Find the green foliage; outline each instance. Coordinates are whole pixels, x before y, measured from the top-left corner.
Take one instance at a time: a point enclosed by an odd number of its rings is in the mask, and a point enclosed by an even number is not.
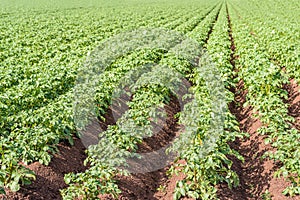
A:
[[[16,154],[12,149],[7,149],[8,145],[7,144],[3,144],[1,140],[0,147],[0,157],[1,155],[0,164],[1,168],[0,169],[0,194],[5,194],[5,188],[9,189],[14,192],[18,191],[20,188],[20,184],[26,185],[30,184],[31,180],[35,179],[35,177],[34,173],[30,170],[24,167],[25,166],[18,165],[18,162]]]
[[[256,117],[260,119],[263,125],[257,132],[267,136],[265,142],[271,144],[276,151],[265,153],[270,158],[283,164],[275,174],[276,177],[283,177],[293,185],[283,191],[284,194],[293,196],[299,194],[300,184],[299,185],[300,173],[299,152],[300,146],[299,137],[299,130],[295,129],[292,125],[294,118],[288,114],[288,104],[285,103],[288,97],[287,91],[283,89],[284,84],[289,84],[289,78],[293,78],[295,74],[290,70],[294,69],[294,62],[288,62],[286,66],[288,70],[283,70],[279,63],[285,60],[276,56],[274,61],[273,52],[268,49],[274,38],[264,35],[257,36],[256,31],[258,33],[261,28],[259,23],[251,23],[253,16],[249,11],[242,15],[241,12],[237,12],[233,6],[229,6],[230,11],[229,13],[232,18],[233,23],[233,33],[236,43],[236,56],[239,57],[237,63],[239,70],[239,76],[243,78],[244,84],[247,91],[247,104],[253,106]],[[243,10],[246,9],[247,4],[240,3]],[[264,31],[274,32],[275,30],[271,28]],[[263,42],[268,44],[263,46]],[[261,16],[260,12],[257,17]],[[258,5],[251,5],[254,7]],[[267,21],[266,23],[271,23]]]
[[[12,182],[10,171],[19,172],[22,177],[28,172],[18,163],[22,162],[26,164],[36,161],[48,165],[51,160],[51,154],[58,152],[56,146],[62,139],[73,143],[72,136],[77,135],[73,117],[73,89],[77,75],[77,71],[84,61],[88,52],[96,47],[99,42],[115,34],[139,27],[159,27],[163,26],[175,28],[186,20],[181,19],[183,13],[188,19],[197,8],[189,8],[190,5],[183,3],[180,9],[176,6],[172,6],[168,9],[161,8],[156,4],[149,7],[135,3],[125,3],[128,9],[123,9],[123,4],[116,3],[115,7],[111,7],[111,3],[107,4],[97,1],[93,2],[94,8],[78,2],[76,4],[63,2],[64,6],[57,7],[53,4],[37,2],[13,2],[9,3],[1,1],[0,44],[0,136],[2,146],[1,153],[1,175],[0,188],[9,187],[12,183],[15,187],[18,177]],[[99,112],[104,113],[110,102],[110,84],[100,89],[96,94],[96,100],[99,99]],[[113,77],[104,75],[104,82],[113,83],[117,77],[115,72]],[[204,3],[206,9],[212,5]],[[115,67],[119,68],[118,63],[114,63]],[[137,59],[133,56],[129,60]],[[138,65],[143,63],[134,63]]]
[[[142,27],[162,27],[180,32],[192,38],[205,47],[218,72],[212,70],[211,75],[206,77],[201,76],[203,68],[195,69],[198,59],[179,56],[185,44],[171,48],[173,38],[169,37],[171,51],[161,48],[136,50],[117,58],[98,78],[94,96],[98,117],[101,119],[114,100],[115,91],[127,85],[120,85],[122,78],[131,77],[133,82],[125,82],[132,87],[131,99],[127,104],[129,108],[118,121],[98,136],[106,138],[87,150],[88,157],[84,163],[90,168],[81,173],[70,173],[65,176],[65,182],[70,186],[60,192],[64,199],[98,199],[100,194],[111,194],[115,199],[121,191],[117,186],[116,177],[120,175],[130,175],[124,170],[120,170],[119,166],[127,165],[125,159],[134,156],[139,144],[143,141],[143,137],[152,135],[150,119],[165,115],[161,111],[181,84],[178,74],[188,79],[194,85],[190,91],[196,99],[186,104],[183,111],[178,114],[180,123],[189,127],[173,148],[179,150],[178,160],[185,160],[186,164],[177,163],[169,169],[171,173],[184,173],[187,177],[175,185],[174,200],[185,196],[201,199],[217,199],[215,186],[223,181],[231,187],[237,186],[239,182],[237,174],[231,169],[232,162],[227,155],[243,160],[240,154],[229,147],[228,142],[244,136],[235,117],[224,106],[224,116],[212,115],[218,112],[213,104],[220,101],[217,97],[224,98],[228,104],[235,99],[230,89],[234,87],[238,80],[243,80],[247,95],[247,104],[253,106],[256,115],[264,125],[258,132],[267,136],[265,141],[273,146],[277,151],[265,154],[270,158],[280,162],[282,166],[274,175],[285,178],[292,184],[282,192],[291,196],[300,194],[300,152],[300,132],[291,126],[294,119],[288,115],[287,93],[282,86],[292,78],[300,82],[299,53],[299,12],[293,7],[299,7],[299,2],[292,0],[288,2],[268,0],[263,2],[255,0],[249,1],[232,0],[224,1],[149,1],[141,3],[137,0],[108,2],[92,0],[87,3],[83,1],[9,1],[0,0],[0,132],[0,194],[4,194],[6,190],[17,191],[23,185],[35,179],[34,173],[25,167],[28,163],[37,161],[47,166],[51,161],[52,155],[58,151],[57,144],[63,140],[73,144],[73,136],[80,136],[76,129],[73,106],[75,96],[73,91],[82,66],[89,52],[102,42],[119,33]],[[237,73],[231,64],[232,54],[227,15],[231,18],[233,35],[236,47],[235,54]],[[224,90],[214,89],[219,87],[218,82],[206,83],[216,78],[225,84]],[[142,71],[144,76],[139,81],[132,77],[139,76]],[[193,56],[200,52],[187,52]],[[263,198],[270,198],[266,192]],[[220,129],[220,121],[224,122]],[[225,12],[228,5],[229,13]],[[220,78],[214,75],[220,73]]]

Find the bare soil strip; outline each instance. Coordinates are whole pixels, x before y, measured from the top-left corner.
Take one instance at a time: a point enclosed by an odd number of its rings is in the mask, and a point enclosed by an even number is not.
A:
[[[290,104],[288,109],[289,111],[289,115],[295,118],[295,122],[293,123],[294,127],[300,130],[300,87],[296,82],[295,80],[291,80],[289,84],[285,86],[285,89],[288,91],[289,97],[288,101],[286,103]]]
[[[274,172],[280,167],[280,163],[274,163],[273,161],[262,157],[266,151],[275,151],[270,145],[265,145],[264,140],[265,136],[260,135],[256,132],[262,125],[259,119],[254,119],[252,116],[253,112],[251,107],[247,107],[245,108],[241,106],[246,102],[247,91],[243,91],[243,84],[241,81],[236,88],[235,99],[236,102],[231,104],[230,107],[231,112],[235,115],[240,123],[240,129],[245,132],[249,133],[250,137],[243,140],[238,139],[229,146],[240,152],[245,159],[245,162],[243,163],[233,158],[233,170],[237,172],[240,178],[240,184],[237,188],[229,189],[227,185],[225,184],[220,185],[219,190],[219,195],[220,199],[228,199],[232,200],[249,199],[253,200],[262,199],[267,199],[268,196],[273,200],[299,200],[299,197],[288,197],[283,195],[282,191],[290,184],[280,177],[280,179],[274,178]],[[289,98],[288,102],[290,105],[289,109],[290,115],[295,117],[296,121],[294,125],[299,128],[300,120],[300,102],[299,87],[291,80],[291,84],[287,85],[287,91],[289,91]]]
[[[153,199],[165,200],[169,200],[173,199],[173,194],[176,187],[176,185],[177,181],[182,180],[185,178],[184,174],[180,173],[180,174],[169,177],[170,178],[165,177],[163,182],[157,186],[161,186],[160,190],[158,190],[155,194]],[[212,24],[209,31],[208,32],[205,41],[206,44],[209,39],[211,33],[212,33],[214,25],[218,19],[221,8],[222,7],[220,7],[216,16],[213,23]],[[192,200],[192,198],[184,197],[185,198],[180,198],[183,200]],[[184,159],[177,162],[180,163],[185,163]],[[165,167],[167,168],[163,170],[165,171],[166,173],[169,167]],[[178,130],[176,134],[178,137],[179,133]]]
[[[241,131],[246,132],[250,134],[250,138],[238,139],[229,145],[236,150],[245,158],[245,162],[242,162],[232,157],[233,165],[233,170],[236,171],[240,179],[240,184],[238,187],[231,189],[225,184],[219,185],[219,198],[223,200],[256,200],[260,199],[285,200],[293,200],[300,199],[299,197],[286,197],[281,193],[289,184],[282,179],[278,179],[274,178],[274,172],[278,169],[279,164],[263,157],[264,153],[268,151],[275,151],[270,145],[265,145],[264,140],[265,136],[258,134],[257,131],[262,125],[259,119],[252,118],[253,112],[251,106],[245,107],[243,106],[246,101],[247,92],[244,88],[241,80],[236,87],[231,89],[235,94],[235,102],[232,102],[230,106],[230,110],[236,117],[240,124]],[[299,117],[299,94],[295,90],[296,86],[292,86],[290,92],[290,97],[289,102],[293,102],[290,107],[290,113]],[[230,27],[229,35],[232,43],[231,48],[233,52],[230,64],[235,65],[235,60],[239,58],[234,56],[234,52],[235,48],[234,43],[234,39],[232,35],[230,17],[227,10],[228,19]]]
[[[236,171],[239,176],[240,180],[240,184],[237,188],[229,189],[226,184],[221,184],[219,188],[219,195],[220,199],[232,199],[236,200],[247,199],[260,199],[260,195],[264,190],[268,188],[268,183],[271,179],[272,170],[274,166],[272,162],[266,159],[261,158],[264,153],[268,150],[270,150],[270,146],[265,146],[263,141],[264,137],[259,135],[256,131],[262,126],[261,122],[257,119],[252,118],[252,107],[243,107],[243,105],[246,101],[247,92],[244,90],[242,81],[240,81],[235,90],[235,102],[232,102],[229,106],[230,110],[236,117],[240,124],[241,131],[246,132],[250,134],[250,138],[238,139],[229,145],[236,150],[246,159],[244,163],[234,158],[230,158],[233,162],[233,170]]]
[[[273,161],[263,157],[264,153],[268,151],[275,151],[270,145],[265,145],[264,140],[265,136],[258,134],[257,131],[262,125],[259,119],[252,118],[253,112],[251,107],[245,107],[241,106],[246,102],[247,91],[243,90],[243,83],[241,80],[236,89],[235,100],[230,106],[230,110],[237,118],[240,124],[241,131],[251,134],[249,138],[239,139],[230,144],[230,147],[240,152],[245,159],[244,163],[234,158],[230,159],[233,161],[233,170],[236,171],[240,179],[240,185],[237,187],[230,190],[226,184],[221,184],[219,187],[219,198],[223,200],[257,200],[269,197],[273,200],[299,200],[299,197],[286,197],[281,193],[289,184],[283,179],[274,178],[274,172],[280,167],[279,163],[274,163]]]
[[[27,167],[34,171],[37,179],[31,185],[22,187],[20,191],[16,193],[8,192],[7,196],[1,198],[9,200],[34,200],[39,199],[52,200],[61,199],[59,190],[67,187],[64,181],[64,175],[71,172],[75,172],[75,173],[84,171],[87,168],[82,164],[86,157],[85,152],[85,147],[78,138],[75,138],[75,145],[71,147],[67,143],[62,143],[58,145],[60,152],[54,156],[49,166],[44,166],[37,162],[31,164]],[[119,187],[123,191],[119,199],[125,200],[154,199],[160,199],[157,188],[168,180],[166,173],[169,167],[167,165],[165,168],[152,172],[140,174],[132,174],[132,176],[123,176],[117,177]],[[161,131],[150,138],[145,138],[144,142],[139,147],[139,152],[150,152],[158,149],[170,143],[178,134],[179,126],[176,119],[174,117],[175,114],[180,111],[180,105],[176,98],[173,97],[169,105],[166,105],[164,108],[167,114],[167,118],[164,124],[159,124],[162,129]],[[106,130],[109,125],[114,125],[118,117],[110,107],[104,116],[105,122],[101,121],[99,122],[102,129]],[[111,199],[111,197],[104,195],[102,199]]]
[[[206,45],[208,41],[213,30],[213,28],[219,17],[220,12],[221,8],[221,5],[220,8],[219,7],[218,12],[212,24],[211,25],[211,26],[207,34],[207,38],[206,36],[204,43],[205,42]],[[217,4],[216,8],[218,6]]]
[[[58,146],[60,152],[54,156],[49,166],[44,166],[37,162],[31,164],[27,167],[32,170],[36,173],[36,180],[30,185],[21,187],[21,190],[16,193],[8,192],[7,196],[2,198],[9,200],[60,200],[61,198],[59,190],[67,187],[64,181],[64,175],[71,172],[75,172],[76,173],[84,171],[87,168],[82,164],[86,157],[85,152],[85,148],[80,139],[74,138],[75,142],[74,146],[70,146],[65,143],[60,143]]]
[[[240,129],[250,134],[250,138],[238,139],[229,145],[234,149],[240,152],[245,157],[245,162],[243,163],[233,157],[233,168],[238,174],[240,178],[240,186],[231,190],[225,183],[218,186],[220,199],[241,200],[249,199],[254,200],[263,199],[266,190],[270,191],[270,197],[274,200],[299,200],[300,197],[286,197],[280,193],[289,184],[282,179],[277,179],[273,178],[273,174],[280,165],[262,157],[266,151],[273,151],[272,146],[264,144],[264,136],[259,135],[257,131],[262,125],[260,121],[252,117],[253,112],[251,107],[242,107],[246,100],[247,91],[244,90],[243,83],[241,80],[236,87],[231,89],[235,94],[235,101],[229,105],[230,110],[237,118],[240,123]],[[31,185],[25,186],[17,193],[8,192],[6,197],[0,195],[0,199],[15,200],[61,200],[59,190],[67,187],[63,179],[64,175],[71,172],[82,172],[87,168],[82,164],[86,157],[85,152],[85,148],[80,139],[74,137],[75,145],[71,146],[63,142],[58,145],[60,152],[54,156],[49,166],[44,166],[37,162],[31,164],[27,166],[36,173],[37,178]],[[166,166],[165,168],[152,172],[140,174],[134,174],[128,177],[124,176],[117,177],[119,187],[123,191],[119,199],[126,200],[168,200],[172,199],[174,189],[177,181],[183,179],[183,175],[167,177],[166,173],[170,166]],[[139,152],[150,152],[160,148],[170,143],[179,133],[180,127],[173,115],[180,111],[180,107],[178,101],[173,97],[169,105],[164,106],[168,116],[165,124],[161,124],[162,130],[157,134],[150,138],[146,138],[139,148]],[[293,79],[285,88],[289,93],[289,99],[285,102],[289,104],[289,114],[295,118],[294,126],[300,130],[300,88]],[[109,108],[104,122],[100,122],[101,129],[105,130],[108,125],[113,125],[119,116],[113,116],[113,111]],[[232,43],[231,48],[234,52],[235,48],[230,26],[229,35]],[[236,57],[232,53],[231,63],[234,67]],[[164,186],[159,192],[157,189],[160,185]],[[111,199],[108,195],[102,199]],[[230,23],[230,16],[228,15],[229,25]]]
[[[131,176],[121,176],[117,177],[118,185],[122,192],[119,199],[126,200],[146,200],[163,199],[157,188],[167,182],[168,180],[166,173],[170,166],[167,163],[164,168],[152,172],[131,174]],[[174,115],[180,111],[180,105],[178,101],[175,97],[172,97],[170,103],[164,107],[167,117],[164,123],[157,124],[161,129],[160,131],[151,137],[144,139],[143,143],[139,145],[138,153],[152,152],[159,149],[164,147],[172,142],[173,140],[178,134],[180,128]],[[101,199],[112,199],[110,196],[106,195],[101,197]]]

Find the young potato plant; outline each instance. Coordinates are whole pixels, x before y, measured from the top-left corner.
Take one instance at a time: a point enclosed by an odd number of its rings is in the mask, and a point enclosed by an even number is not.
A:
[[[27,185],[31,183],[31,180],[35,180],[35,176],[33,172],[25,167],[18,164],[18,158],[16,153],[11,149],[7,149],[8,145],[2,142],[6,141],[3,139],[0,144],[0,176],[0,194],[4,194],[6,193],[5,189],[9,189],[11,191],[15,192],[19,190],[21,185]]]

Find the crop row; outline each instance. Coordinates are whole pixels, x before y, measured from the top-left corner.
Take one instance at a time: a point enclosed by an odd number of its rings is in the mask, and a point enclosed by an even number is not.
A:
[[[205,46],[210,59],[204,57],[200,62],[201,66],[195,69],[191,79],[193,85],[192,90],[196,101],[186,104],[185,108],[180,116],[179,122],[189,128],[182,133],[181,138],[178,143],[182,141],[191,140],[190,144],[182,148],[179,147],[180,154],[177,160],[184,160],[184,163],[180,162],[176,163],[170,170],[171,173],[183,173],[185,178],[177,182],[174,195],[175,200],[185,196],[200,199],[215,199],[217,190],[216,185],[225,181],[231,187],[239,185],[239,179],[236,173],[231,169],[232,161],[227,158],[228,154],[243,160],[239,153],[229,147],[228,142],[234,141],[236,137],[242,137],[243,135],[239,129],[238,122],[228,109],[227,105],[223,105],[223,111],[220,105],[228,103],[233,100],[233,95],[229,90],[234,81],[233,67],[230,63],[231,53],[230,47],[231,43],[228,33],[228,24],[225,4],[222,4],[220,9],[212,15],[207,16],[207,24],[203,24],[200,27],[207,31],[205,36],[204,32],[196,32],[190,33],[202,43],[206,40],[208,40]],[[212,27],[212,32],[207,39],[208,33]],[[217,22],[213,23],[218,13]],[[219,104],[216,110],[214,104]],[[206,146],[211,148],[202,148]],[[212,117],[211,113],[215,113]],[[195,115],[199,117],[194,118]]]
[[[115,33],[124,30],[123,26],[142,26],[147,21],[152,22],[153,16],[159,16],[156,10],[142,19],[138,16],[124,17],[127,21],[119,20],[119,24],[111,26],[108,24],[112,19],[108,16],[108,20],[93,24],[97,29],[93,30],[92,28],[73,32],[74,28],[77,24],[74,18],[74,14],[65,16],[67,21],[72,23],[67,24],[64,28],[55,25],[59,20],[58,18],[51,21],[47,20],[49,13],[38,17],[35,19],[30,18],[30,25],[24,31],[24,35],[14,33],[10,34],[11,30],[22,29],[27,20],[16,15],[6,19],[4,31],[0,38],[5,39],[1,43],[1,48],[8,50],[1,53],[1,100],[1,183],[0,187],[5,187],[15,191],[19,189],[19,183],[23,182],[28,183],[28,178],[22,179],[22,177],[33,177],[32,172],[19,165],[20,160],[26,163],[37,161],[43,164],[48,164],[51,159],[51,153],[56,151],[55,145],[62,139],[68,139],[72,145],[72,136],[75,130],[72,107],[73,93],[71,89],[74,85],[76,74],[76,70],[80,64],[82,56],[92,42],[97,40],[101,40]],[[165,12],[166,19],[159,18],[155,21],[155,25],[159,25],[159,20],[163,23],[170,21],[170,12]],[[40,28],[39,34],[43,37],[37,38],[31,34],[36,34],[33,28]],[[13,48],[9,49],[6,48],[14,43]],[[98,38],[90,38],[91,35],[98,36]],[[94,17],[102,17],[92,13]],[[50,31],[49,26],[53,28]],[[11,29],[9,24],[12,24]],[[16,18],[15,22],[12,21]]]
[[[240,136],[236,121],[227,109],[226,116],[226,130],[231,130],[224,132],[218,129],[209,130],[209,126],[219,125],[221,124],[210,124],[218,119],[211,117],[212,107],[212,102],[219,100],[215,99],[211,100],[211,94],[207,85],[218,86],[212,82],[207,84],[208,81],[216,81],[214,75],[207,81],[202,75],[212,74],[211,68],[209,68],[209,72],[204,69],[208,65],[207,60],[203,59],[203,66],[190,72],[187,70],[192,68],[191,64],[184,61],[173,56],[170,53],[159,62],[162,64],[166,64],[177,71],[181,69],[181,72],[186,73],[194,85],[190,90],[193,91],[195,99],[192,103],[186,104],[184,109],[180,117],[180,123],[189,128],[183,133],[183,137],[190,137],[191,143],[189,143],[190,148],[183,147],[181,141],[186,141],[180,137],[172,148],[180,151],[178,159],[185,159],[186,165],[176,164],[171,168],[170,172],[173,173],[180,171],[186,174],[186,179],[179,181],[174,193],[174,198],[177,199],[183,196],[188,196],[198,198],[210,198],[216,196],[216,191],[214,187],[219,182],[226,181],[230,186],[238,184],[238,179],[236,174],[230,169],[231,161],[226,158],[226,155],[234,155],[241,159],[238,153],[230,149],[227,142],[234,140],[236,136]],[[107,130],[99,135],[108,137],[108,141],[101,140],[98,145],[92,146],[89,150],[89,157],[86,162],[91,163],[92,167],[84,173],[74,174],[70,174],[65,177],[66,181],[71,186],[67,189],[62,191],[63,196],[67,199],[71,199],[75,197],[91,198],[95,198],[100,194],[116,194],[120,192],[112,178],[123,172],[109,165],[114,161],[115,156],[109,157],[110,163],[98,157],[99,152],[107,151],[105,144],[117,144],[118,149],[136,151],[137,144],[142,142],[142,133],[151,136],[148,119],[153,105],[159,105],[163,102],[166,104],[170,94],[166,89],[160,91],[160,84],[155,84],[150,87],[149,86],[142,88],[142,92],[136,91],[129,105],[129,110],[118,120],[116,125],[109,126]],[[170,71],[164,75],[164,69],[154,69],[158,71],[147,73],[142,80],[147,80],[151,83],[156,83],[154,73],[160,74],[158,83],[165,83],[161,80],[168,74],[170,77]],[[210,15],[197,26],[212,27],[213,22],[221,8],[216,8],[214,15]],[[225,8],[223,5],[222,12],[223,17],[221,23],[227,25]],[[212,146],[208,152],[204,152],[202,140],[205,145]],[[116,82],[120,78],[114,78],[114,81],[109,81],[105,84]],[[103,177],[102,173],[108,175],[100,181],[97,177]],[[195,178],[197,183],[191,185],[187,184],[190,181],[195,181]],[[180,51],[182,44],[177,47],[176,52]],[[149,94],[154,101],[149,102]],[[193,119],[194,114],[201,117]],[[228,40],[228,33],[226,29],[221,31],[225,31]],[[124,156],[130,153],[123,151]],[[143,126],[143,130],[138,129],[141,125]],[[191,109],[193,109],[193,116],[191,116]],[[117,165],[125,161],[120,160]],[[210,29],[203,29],[207,30],[206,37]],[[214,138],[210,138],[209,135],[214,135]],[[135,128],[130,128],[128,133],[128,127],[137,127]],[[113,77],[119,77],[116,73]],[[203,36],[203,41],[207,38]],[[199,156],[202,152],[203,157]],[[129,65],[124,63],[124,66]],[[202,33],[199,35],[206,35]]]
[[[2,40],[0,48],[6,50],[0,53],[1,63],[1,106],[1,122],[0,126],[1,134],[1,188],[9,188],[14,191],[19,190],[19,183],[29,183],[29,178],[33,178],[33,173],[18,164],[22,161],[26,164],[36,161],[48,165],[51,159],[51,154],[57,151],[56,144],[66,138],[72,145],[72,137],[75,133],[72,105],[74,99],[72,88],[75,84],[76,72],[83,60],[83,55],[100,41],[120,32],[143,26],[157,27],[164,26],[169,27],[172,21],[171,28],[175,28],[200,10],[195,8],[188,10],[176,10],[177,14],[168,10],[155,10],[143,16],[139,13],[134,15],[129,11],[124,12],[123,17],[119,15],[113,15],[114,10],[107,11],[100,15],[97,10],[82,11],[82,15],[76,12],[66,13],[62,11],[33,12],[39,14],[35,18],[23,16],[24,12],[16,13],[11,13],[5,16],[2,24],[3,30],[0,36]],[[91,18],[95,18],[94,22],[85,27],[79,23]],[[57,18],[60,14],[65,16],[62,18]],[[182,14],[187,17],[183,20]]]
[[[297,2],[292,1],[284,4],[285,8],[291,10],[291,12],[285,12],[282,8],[281,10],[282,2],[278,1],[266,1],[265,3],[261,4],[256,1],[248,1],[250,2],[239,3],[239,9],[242,17],[247,19],[247,24],[251,30],[254,36],[258,41],[262,45],[264,45],[269,55],[269,58],[279,65],[286,68],[287,74],[288,72],[290,78],[295,78],[299,82],[300,73],[299,66],[300,62],[299,55],[300,48],[299,37],[300,39],[299,31],[300,31],[298,23],[299,13],[293,9],[296,3]],[[264,15],[272,8],[272,14]],[[250,7],[255,9],[247,9]]]
[[[282,166],[279,169],[275,174],[278,177],[284,177],[293,184],[287,188],[282,193],[292,195],[299,194],[300,190],[299,183],[300,168],[299,157],[299,142],[300,136],[299,131],[292,127],[292,123],[295,119],[288,115],[288,106],[283,100],[288,98],[287,93],[283,88],[283,85],[288,83],[288,77],[281,67],[271,61],[268,53],[264,46],[260,44],[260,40],[255,37],[251,34],[251,29],[248,25],[248,18],[239,17],[236,7],[230,4],[229,9],[229,13],[231,17],[233,26],[233,35],[235,39],[237,60],[236,61],[237,67],[239,71],[239,77],[243,78],[245,89],[248,91],[247,96],[247,104],[253,106],[254,110],[254,116],[260,119],[263,125],[258,131],[259,133],[267,136],[265,142],[271,144],[276,151],[267,153],[268,156],[275,161],[280,162]],[[266,36],[265,40],[269,40]]]

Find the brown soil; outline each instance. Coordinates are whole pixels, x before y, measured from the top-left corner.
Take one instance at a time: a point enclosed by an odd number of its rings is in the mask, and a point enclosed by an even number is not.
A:
[[[285,88],[288,92],[289,94],[289,98],[287,102],[290,105],[288,109],[289,109],[289,115],[295,118],[294,126],[299,130],[300,130],[300,87],[296,82],[295,80],[291,80],[290,83],[291,84],[286,85]]]
[[[178,175],[174,175],[172,176],[162,184],[163,188],[162,190],[158,191],[155,195],[156,198],[160,200],[172,200],[173,198],[173,193],[176,187],[176,185],[177,181],[182,180],[186,177],[185,176],[183,173],[179,173]],[[183,160],[180,160],[176,163],[183,164],[187,163]],[[192,200],[192,198],[184,197],[185,198],[181,198],[181,200]]]
[[[173,195],[174,187],[175,189],[176,181],[181,177],[172,178],[170,179],[166,174],[173,160],[167,160],[167,162],[162,159],[165,163],[161,163],[165,166],[162,168],[152,172],[140,173],[132,173],[131,176],[121,176],[117,177],[119,188],[123,191],[118,199],[127,200],[149,200],[162,199],[170,200],[169,195]],[[152,152],[164,147],[174,140],[175,137],[179,135],[179,131],[181,127],[177,123],[177,119],[173,118],[175,114],[180,111],[180,107],[179,102],[172,96],[170,104],[165,106],[164,109],[167,114],[167,117],[165,121],[160,121],[156,126],[161,128],[161,130],[150,138],[145,138],[143,143],[139,145],[138,152],[143,153]],[[139,163],[129,164],[135,167],[135,170],[140,167],[143,169],[146,167],[151,167],[151,163],[155,163],[159,161],[154,159],[160,158],[160,153],[156,158],[152,157],[151,160],[143,162],[141,167]],[[166,188],[166,190],[162,192],[158,190],[160,185],[164,185]],[[112,199],[108,196],[100,198],[103,199]]]
[[[232,148],[240,152],[245,159],[244,163],[232,157],[233,163],[233,170],[236,171],[240,179],[240,184],[237,188],[229,189],[225,183],[218,186],[219,191],[218,192],[220,199],[237,200],[243,200],[248,199],[254,200],[263,199],[264,193],[268,190],[273,200],[285,200],[289,199],[294,200],[299,200],[299,197],[286,197],[281,193],[289,184],[282,179],[278,179],[274,178],[274,172],[279,168],[279,164],[262,157],[266,151],[274,151],[270,145],[265,145],[264,140],[265,136],[259,135],[256,131],[263,125],[259,120],[252,117],[253,112],[251,107],[242,107],[246,100],[247,91],[244,91],[242,82],[240,82],[237,87],[235,93],[235,101],[230,106],[230,110],[237,118],[240,124],[240,128],[243,132],[247,132],[250,136],[249,138],[239,139],[230,144]]]
[[[86,157],[85,152],[85,145],[95,142],[95,132],[100,129],[105,130],[107,129],[108,125],[113,125],[124,111],[124,108],[121,113],[115,111],[114,107],[108,109],[108,111],[104,116],[106,122],[99,121],[92,124],[88,128],[91,133],[86,140],[87,144],[83,145],[81,140],[74,137],[75,143],[74,147],[64,143],[60,143],[58,146],[60,152],[54,156],[49,166],[44,166],[37,162],[31,164],[25,167],[27,167],[36,173],[36,179],[31,185],[23,186],[19,192],[15,193],[8,191],[6,197],[0,195],[0,199],[15,200],[41,200],[39,199],[52,200],[61,199],[59,190],[68,187],[64,182],[64,175],[71,172],[82,172],[87,168],[82,164]],[[119,199],[138,200],[170,199],[176,184],[176,182],[181,177],[174,177],[170,179],[167,177],[166,173],[170,166],[171,162],[167,162],[163,168],[153,172],[143,173],[136,173],[131,176],[121,176],[117,177],[119,187],[122,191]],[[177,136],[178,136],[180,127],[177,123],[177,119],[174,118],[174,114],[180,111],[180,105],[176,98],[172,97],[170,104],[165,106],[164,109],[167,114],[166,120],[158,122],[157,126],[161,129],[157,134],[149,138],[145,138],[143,143],[139,147],[138,152],[142,153],[147,152],[151,152],[167,145]],[[167,182],[168,195],[166,196],[156,189],[161,185],[165,185]],[[105,195],[100,197],[103,199],[111,199],[110,195]]]
[[[273,178],[273,174],[279,166],[275,163],[267,159],[261,159],[265,151],[273,150],[269,145],[265,145],[263,141],[264,136],[258,135],[257,130],[262,125],[260,121],[252,118],[252,111],[251,107],[243,108],[247,92],[243,90],[243,84],[241,81],[236,88],[235,102],[230,105],[230,110],[237,118],[240,123],[241,130],[250,133],[250,138],[238,139],[230,145],[234,149],[239,151],[245,158],[245,162],[243,163],[233,158],[233,168],[239,175],[241,184],[237,188],[229,189],[225,183],[218,186],[220,199],[241,200],[249,199],[254,200],[261,199],[264,192],[268,190],[272,196],[272,200],[299,200],[300,196],[292,198],[283,196],[280,192],[289,184],[283,180]],[[75,142],[75,146],[70,146],[65,143],[60,143],[58,146],[60,153],[53,156],[52,161],[49,166],[44,166],[36,162],[27,166],[36,173],[37,179],[31,185],[25,186],[17,193],[8,192],[6,197],[0,195],[0,199],[15,200],[52,200],[61,199],[59,191],[67,186],[63,181],[64,174],[72,172],[82,172],[87,168],[82,164],[86,156],[84,152],[85,148],[80,139],[74,138]],[[119,199],[126,200],[171,200],[175,186],[177,181],[185,178],[182,174],[168,178],[166,174],[170,164],[161,169],[146,173],[137,173],[127,177],[123,176],[117,177],[120,189],[123,191]],[[170,104],[164,107],[168,115],[165,122],[160,125],[161,131],[150,138],[145,139],[143,144],[139,145],[139,152],[150,152],[158,149],[170,143],[179,133],[180,128],[173,116],[176,113],[181,109],[178,103],[173,97]],[[296,118],[295,127],[300,128],[300,88],[293,80],[286,88],[289,93],[288,103],[290,104],[289,110],[289,114]],[[112,118],[113,112],[109,109],[107,114],[105,115],[106,121],[100,123],[101,128],[106,129],[108,125],[115,123],[116,116]],[[163,189],[159,191],[156,189],[162,184]],[[111,199],[108,195],[101,199]]]
[[[59,144],[58,147],[60,151],[58,154],[54,155],[52,160],[49,166],[44,166],[37,162],[31,164],[26,167],[32,170],[36,173],[36,180],[32,184],[27,186],[23,186],[20,191],[16,193],[8,192],[6,197],[0,195],[0,199],[15,200],[56,200],[61,199],[59,190],[64,188],[67,186],[64,182],[64,174],[72,172],[81,172],[85,170],[85,166],[83,166],[83,162],[86,157],[84,152],[85,148],[81,143],[80,139],[74,138],[75,145],[71,147],[64,143]]]

